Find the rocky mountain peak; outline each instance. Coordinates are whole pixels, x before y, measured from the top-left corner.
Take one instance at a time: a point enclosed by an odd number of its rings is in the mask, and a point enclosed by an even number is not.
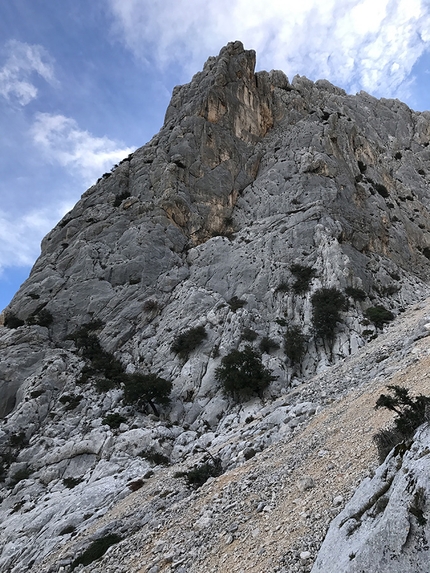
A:
[[[404,381],[414,356],[426,356],[425,348],[417,343],[428,335],[428,306],[410,308],[428,294],[430,247],[430,112],[416,113],[397,100],[378,100],[363,92],[352,97],[323,79],[316,82],[297,76],[290,82],[282,71],[255,72],[255,54],[238,42],[228,44],[186,85],[175,88],[161,132],[90,186],[76,205],[43,240],[41,257],[5,312],[0,334],[0,415],[3,421],[0,431],[3,533],[0,569],[13,573],[35,566],[41,573],[87,567],[74,561],[73,554],[83,555],[91,537],[101,539],[112,535],[133,562],[133,549],[121,539],[149,534],[171,557],[159,559],[144,553],[153,570],[211,571],[205,546],[205,528],[218,520],[208,501],[196,524],[202,556],[192,546],[197,537],[181,517],[181,534],[189,556],[180,556],[171,538],[154,535],[173,522],[164,500],[181,512],[196,511],[203,498],[192,488],[204,474],[213,503],[227,513],[237,475],[242,493],[257,479],[251,498],[242,500],[251,520],[255,503],[261,516],[268,516],[280,491],[275,482],[262,477],[268,458],[267,448],[294,441],[303,458],[282,449],[286,472],[272,464],[273,474],[293,487],[290,476],[310,473],[300,465],[310,452],[309,439],[324,452],[324,418],[340,395],[348,401],[351,390],[391,376],[401,362]],[[315,525],[310,555],[294,563],[308,571],[324,528]],[[144,512],[129,512],[129,496],[138,490]],[[226,539],[236,540],[236,531],[245,531],[245,520],[230,523]],[[114,548],[100,567],[117,572]],[[360,477],[371,462],[369,443],[360,470]],[[313,435],[304,431],[310,420],[319,428]],[[351,474],[342,486],[344,494],[356,479]],[[382,422],[365,413],[373,430]],[[236,569],[219,561],[211,570]],[[257,500],[258,487],[263,487],[264,499]],[[333,454],[340,469],[347,463]],[[129,565],[136,573],[147,565]],[[27,543],[36,534],[39,544]],[[254,539],[261,534],[246,530]],[[391,354],[397,362],[388,366]]]

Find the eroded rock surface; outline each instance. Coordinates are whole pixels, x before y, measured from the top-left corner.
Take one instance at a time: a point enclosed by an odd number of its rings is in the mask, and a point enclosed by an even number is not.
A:
[[[255,54],[236,42],[227,45],[186,85],[175,88],[161,132],[102,177],[44,239],[41,254],[30,275],[4,312],[5,326],[0,326],[0,416],[4,419],[0,431],[3,489],[0,569],[17,573],[46,559],[52,572],[72,564],[71,553],[54,558],[57,548],[80,532],[78,552],[88,544],[89,535],[100,535],[99,520],[108,508],[130,494],[130,484],[163,475],[162,462],[187,468],[216,454],[224,471],[231,471],[280,441],[292,439],[323,406],[361,382],[353,369],[340,383],[330,378],[335,365],[362,352],[366,344],[378,344],[385,323],[369,320],[368,308],[382,308],[398,324],[405,309],[428,294],[430,246],[429,188],[430,168],[430,112],[416,113],[397,100],[377,100],[363,92],[352,97],[323,79],[314,83],[299,75],[290,82],[281,71],[254,73]],[[74,336],[85,324],[97,338],[98,350],[118,360],[124,373],[153,373],[172,382],[171,402],[156,416],[151,408],[140,412],[123,402],[123,383],[107,384],[99,372],[91,371],[90,362]],[[224,392],[214,374],[224,356],[249,344],[261,353],[263,364],[272,371],[274,380],[262,395],[240,405]],[[316,331],[313,296],[323,289],[344,299],[332,329],[326,337]],[[142,513],[134,526],[127,517],[118,529],[123,536],[148,524],[148,535],[162,523],[166,504],[154,493],[155,510],[149,522]],[[193,327],[204,327],[205,338],[185,356],[171,350],[177,335]],[[294,361],[285,344],[289,332],[300,332],[304,355]],[[367,382],[383,368],[392,348],[386,347],[377,355],[377,365],[363,364]],[[303,546],[300,567],[309,570],[324,528],[319,528],[310,550]],[[188,505],[189,490],[171,487],[166,497]],[[423,315],[407,336],[426,337],[428,317]],[[398,360],[411,351],[413,339],[395,339]],[[182,566],[171,557],[159,571]],[[201,514],[198,527],[203,531],[212,516]],[[308,392],[303,385],[312,379],[320,390]],[[228,534],[235,540],[234,522]]]

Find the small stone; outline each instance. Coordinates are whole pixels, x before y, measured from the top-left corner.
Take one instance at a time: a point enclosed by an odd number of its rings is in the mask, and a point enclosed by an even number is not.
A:
[[[311,557],[311,553],[308,551],[304,551],[300,553],[300,558],[302,562],[306,562]]]
[[[339,495],[334,498],[332,503],[334,507],[338,507],[339,506],[343,503],[344,500],[343,496]]]
[[[304,492],[305,491],[311,489],[315,487],[315,482],[312,477],[308,476],[305,476],[299,480],[298,486],[300,490]]]

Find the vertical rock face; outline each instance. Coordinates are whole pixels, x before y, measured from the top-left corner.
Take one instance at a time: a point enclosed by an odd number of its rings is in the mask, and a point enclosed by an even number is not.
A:
[[[43,240],[41,255],[28,278],[5,311],[5,327],[0,327],[0,396],[2,476],[5,484],[5,513],[27,501],[26,511],[38,512],[45,495],[62,496],[71,477],[78,479],[82,506],[77,510],[73,493],[54,519],[49,503],[39,521],[26,525],[15,516],[8,518],[0,566],[15,573],[53,548],[65,526],[81,527],[85,515],[100,511],[124,493],[126,483],[148,473],[155,453],[171,463],[190,461],[194,451],[216,443],[224,469],[236,465],[246,444],[240,436],[246,421],[263,412],[281,426],[291,413],[291,425],[274,434],[266,421],[255,433],[247,450],[258,451],[299,424],[288,408],[304,381],[350,355],[379,335],[385,323],[428,292],[430,245],[430,112],[416,113],[397,100],[377,100],[363,92],[353,97],[326,81],[312,82],[298,75],[291,83],[281,71],[254,73],[255,54],[236,42],[227,45],[186,85],[175,88],[162,129],[148,144],[137,150],[85,192],[80,201]],[[274,380],[261,396],[243,408],[225,395],[214,374],[222,359],[234,349],[242,350],[249,344],[260,353]],[[140,412],[124,402],[124,380],[108,384],[113,369],[124,374],[152,374],[172,382],[171,400],[158,418],[148,410]],[[187,353],[174,352],[179,335],[198,326],[205,336]],[[316,411],[313,402],[298,405],[301,422]],[[40,535],[42,549],[27,546],[27,529]],[[78,345],[84,327],[88,349]],[[97,353],[99,368],[91,366]]]
[[[333,521],[311,573],[331,573],[335,562],[337,570],[348,573],[389,571],[393,573],[399,573],[429,570],[429,547],[430,525],[429,521],[430,463],[429,453],[430,429],[428,424],[418,432],[410,451],[393,453],[389,457],[378,469],[375,476],[362,483],[351,500]]]

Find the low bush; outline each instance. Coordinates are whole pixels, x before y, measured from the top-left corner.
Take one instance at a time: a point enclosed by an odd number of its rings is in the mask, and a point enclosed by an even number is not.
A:
[[[173,342],[171,346],[171,351],[179,355],[180,359],[188,359],[190,353],[197,348],[207,336],[204,326],[197,326],[189,329],[177,335]]]
[[[159,307],[158,302],[157,300],[153,299],[147,299],[143,304],[143,310],[146,312],[150,312],[157,311]]]
[[[67,478],[63,478],[62,482],[65,487],[69,489],[73,489],[75,487],[84,480],[82,479],[84,478],[65,477]]]
[[[83,396],[81,395],[62,395],[59,399],[60,403],[62,403],[67,411],[70,411],[76,408],[79,404],[83,398]]]
[[[259,348],[262,353],[270,354],[270,352],[274,350],[279,349],[279,345],[276,341],[271,338],[267,336],[264,336],[260,342],[259,347]]]
[[[394,429],[382,430],[375,435],[374,440],[377,446],[380,457],[384,459],[393,446],[403,441],[411,439],[416,429],[422,424],[430,421],[430,398],[419,394],[416,398],[410,397],[408,389],[397,385],[390,385],[387,387],[393,394],[381,394],[376,403],[375,409],[384,408],[396,413],[397,417],[394,420]]]
[[[303,332],[300,326],[294,325],[287,329],[284,339],[284,349],[287,356],[293,365],[301,364],[306,353],[307,340],[307,336]]]
[[[295,281],[292,286],[292,289],[295,294],[303,294],[309,290],[311,281],[316,275],[316,271],[311,267],[299,264],[293,264],[290,268],[291,273],[295,276]]]
[[[155,415],[160,415],[155,404],[166,405],[170,402],[170,395],[172,388],[172,383],[154,374],[133,373],[124,375],[123,379],[124,385],[124,402],[133,406],[137,409],[145,409],[146,405],[150,406]]]
[[[102,419],[102,424],[107,425],[112,429],[118,429],[123,422],[124,424],[127,420],[124,416],[116,412],[108,414]]]
[[[117,207],[121,205],[122,201],[130,197],[130,192],[128,191],[121,192],[123,193],[117,195],[114,200],[113,205],[115,207]]]
[[[184,477],[190,487],[196,489],[200,487],[211,477],[219,477],[223,472],[221,461],[218,457],[203,463],[186,472],[179,472],[175,474],[175,477]]]
[[[249,328],[244,328],[242,331],[241,336],[241,340],[248,341],[246,342],[251,342],[257,339],[258,335],[255,331]]]
[[[45,308],[43,308],[37,311],[36,311],[30,315],[26,321],[28,325],[37,325],[45,327],[49,327],[53,321],[53,316],[51,312]]]
[[[382,306],[376,306],[374,307],[369,307],[365,312],[365,314],[372,323],[378,328],[383,328],[384,324],[394,320],[395,316],[392,312],[386,309]]]
[[[88,565],[101,558],[112,545],[116,544],[122,540],[122,537],[116,534],[109,534],[92,542],[86,550],[78,557],[71,563],[72,570],[81,564],[85,566]]]
[[[347,309],[347,302],[343,293],[332,286],[331,288],[320,288],[313,294],[312,299],[313,310],[312,319],[316,337],[328,342],[331,348],[334,341],[336,325],[341,321],[340,312]]]
[[[234,312],[239,309],[246,305],[246,300],[242,299],[240,299],[236,296],[233,296],[228,302],[229,305],[232,311]]]
[[[233,350],[221,360],[221,364],[215,371],[215,379],[222,383],[225,392],[233,395],[236,399],[246,397],[253,393],[260,395],[265,388],[275,379],[270,370],[262,364],[260,355],[248,344],[243,351]]]
[[[15,314],[11,313],[6,313],[4,319],[4,326],[11,329],[14,329],[24,325],[25,324],[24,320],[18,318]]]
[[[366,300],[367,296],[366,292],[363,290],[358,288],[350,287],[346,287],[345,292],[346,295],[356,301],[362,301]]]
[[[158,452],[153,448],[150,448],[141,452],[140,452],[139,456],[156,465],[169,465],[170,461],[168,457],[162,453]]]

